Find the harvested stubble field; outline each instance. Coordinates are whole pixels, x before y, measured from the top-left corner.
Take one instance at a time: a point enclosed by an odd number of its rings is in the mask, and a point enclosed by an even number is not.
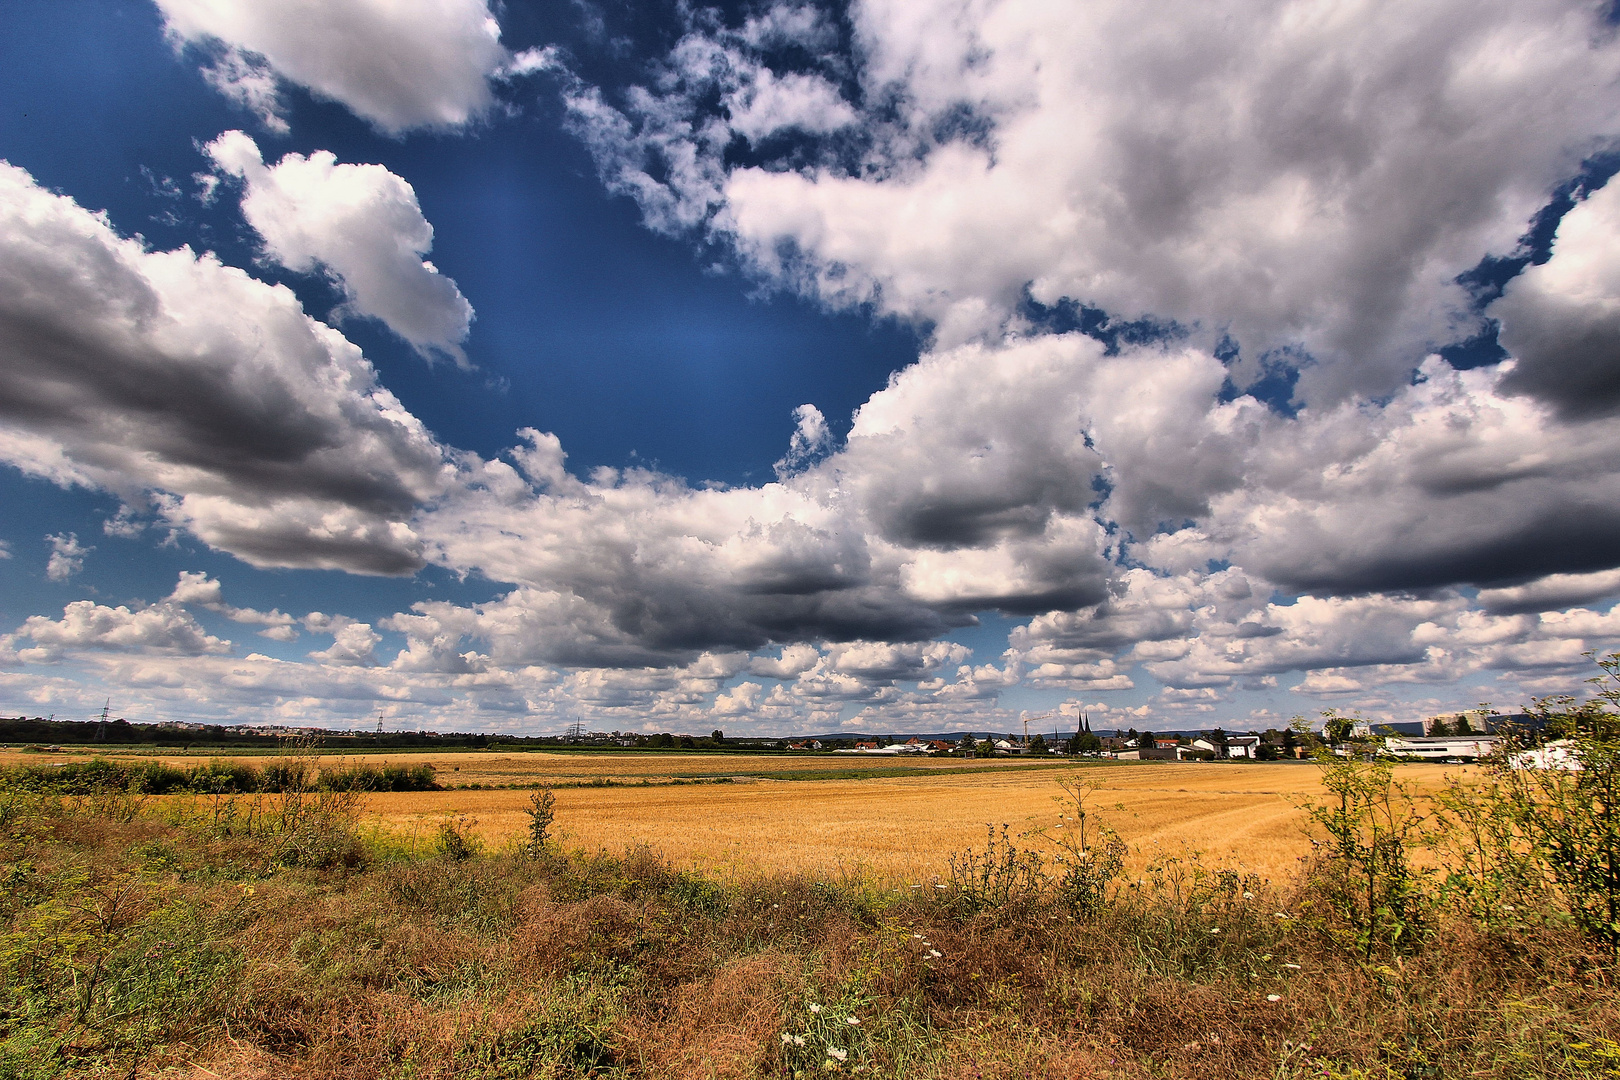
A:
[[[721,873],[845,871],[919,883],[944,873],[949,855],[984,843],[986,824],[1007,824],[1014,834],[1055,822],[1059,778],[1073,774],[1093,786],[1092,808],[1130,844],[1138,861],[1187,849],[1203,851],[1207,861],[1274,878],[1287,877],[1307,849],[1298,802],[1321,792],[1319,770],[1294,763],[1232,764],[1123,763],[1066,768],[934,768],[909,776],[875,776],[867,779],[737,780],[729,784],[669,785],[621,779],[614,786],[558,788],[555,792],[559,830],[568,845],[617,852],[645,843],[675,863]],[[390,830],[430,837],[440,821],[460,816],[492,847],[515,843],[527,827],[528,791],[454,791],[368,795],[367,812]],[[1401,778],[1422,788],[1438,786],[1451,767],[1416,765],[1401,768]],[[797,762],[809,777],[815,764],[844,769],[848,762],[820,760]]]
[[[353,755],[315,759],[324,766],[433,765],[446,791],[373,793],[365,797],[366,819],[388,832],[427,844],[444,821],[456,820],[493,850],[510,847],[525,834],[531,788],[542,784],[555,786],[558,833],[567,845],[619,854],[638,845],[649,845],[675,864],[730,876],[772,871],[866,874],[886,881],[923,883],[945,873],[948,855],[984,844],[986,824],[1008,825],[1013,835],[1054,822],[1058,779],[1075,775],[1095,789],[1090,805],[1131,846],[1133,863],[1193,849],[1208,861],[1275,879],[1287,878],[1307,849],[1299,803],[1321,792],[1319,770],[1306,763],[1071,763],[1010,760],[895,759],[858,756],[466,752]],[[1458,766],[1410,765],[1399,768],[1398,777],[1422,790],[1438,787]],[[0,754],[0,764],[80,759],[85,755]],[[176,765],[196,757],[171,757]]]

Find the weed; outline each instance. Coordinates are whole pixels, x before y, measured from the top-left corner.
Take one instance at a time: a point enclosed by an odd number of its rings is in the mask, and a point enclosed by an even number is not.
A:
[[[1018,848],[1009,837],[1009,825],[1001,825],[999,839],[995,826],[986,824],[986,847],[981,853],[972,849],[949,857],[949,893],[958,911],[966,915],[1032,902],[1042,894],[1046,885],[1043,859],[1035,852]]]
[[[1078,780],[1066,778],[1058,782],[1062,795],[1054,797],[1060,806],[1059,823],[1040,832],[1056,848],[1056,894],[1061,903],[1074,912],[1090,914],[1100,910],[1108,900],[1110,888],[1122,873],[1127,847],[1116,832],[1088,809],[1087,800],[1094,789]]]

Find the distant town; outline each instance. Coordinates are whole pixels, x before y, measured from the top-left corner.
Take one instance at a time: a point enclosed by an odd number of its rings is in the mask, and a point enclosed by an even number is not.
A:
[[[588,731],[577,724],[561,735],[444,732],[418,730],[336,729],[274,725],[217,725],[193,722],[132,722],[107,715],[87,722],[22,716],[0,720],[0,744],[38,750],[121,745],[274,749],[300,743],[336,751],[436,749],[560,749],[642,751],[679,750],[744,753],[843,754],[869,756],[943,755],[961,758],[1060,756],[1118,760],[1208,761],[1269,761],[1306,759],[1325,746],[1357,745],[1400,759],[1452,761],[1474,760],[1488,755],[1505,729],[1536,730],[1539,718],[1523,713],[1505,715],[1474,712],[1442,715],[1419,721],[1387,723],[1331,717],[1321,730],[1300,731],[1291,727],[1242,732],[1219,728],[1175,731],[1094,730],[1083,714],[1073,729],[1019,733],[982,731],[917,734],[829,734],[781,738],[728,737],[718,729],[707,734]]]

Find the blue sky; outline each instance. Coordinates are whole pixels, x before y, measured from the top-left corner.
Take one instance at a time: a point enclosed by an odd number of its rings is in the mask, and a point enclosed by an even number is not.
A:
[[[217,0],[23,2],[8,6],[0,50],[0,611],[0,712],[85,718],[107,699],[126,717],[458,729],[730,731],[1016,729],[1020,716],[1082,706],[1099,726],[1264,728],[1329,706],[1393,720],[1579,690],[1597,652],[1620,641],[1620,189],[1613,190],[1620,43],[1589,3],[1311,4],[1233,0],[1149,24],[1128,5],[1044,6],[946,0],[697,7],[371,0],[266,6]]]

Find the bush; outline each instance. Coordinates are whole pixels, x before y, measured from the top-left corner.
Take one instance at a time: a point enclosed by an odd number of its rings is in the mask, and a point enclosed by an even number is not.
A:
[[[479,853],[482,845],[473,830],[477,820],[457,818],[442,822],[438,827],[434,844],[434,852],[442,858],[456,862],[466,861]]]
[[[1450,892],[1483,924],[1494,929],[1517,928],[1545,920],[1544,911],[1562,915],[1609,951],[1612,963],[1620,964],[1620,712],[1620,653],[1597,661],[1604,674],[1590,680],[1598,689],[1593,699],[1581,703],[1567,696],[1539,701],[1535,709],[1545,734],[1508,731],[1487,765],[1487,781],[1479,785],[1452,784],[1442,795]],[[1539,762],[1527,752],[1548,736],[1555,741],[1541,746]]]
[[[528,857],[537,858],[545,854],[550,838],[550,830],[555,818],[555,797],[550,788],[544,788],[530,795],[530,807],[523,811],[529,819],[527,840],[523,847],[523,851]]]
[[[360,765],[321,770],[315,782],[316,788],[329,791],[392,792],[439,790],[433,765],[425,764],[410,766],[388,764],[384,766]]]
[[[1413,791],[1393,779],[1393,766],[1384,760],[1364,760],[1324,753],[1318,759],[1328,798],[1304,804],[1310,821],[1324,835],[1312,841],[1317,851],[1308,870],[1311,896],[1307,913],[1314,926],[1366,958],[1384,950],[1412,951],[1426,928],[1426,903],[1419,872],[1412,867],[1412,849],[1428,840],[1424,827],[1427,816]]]

